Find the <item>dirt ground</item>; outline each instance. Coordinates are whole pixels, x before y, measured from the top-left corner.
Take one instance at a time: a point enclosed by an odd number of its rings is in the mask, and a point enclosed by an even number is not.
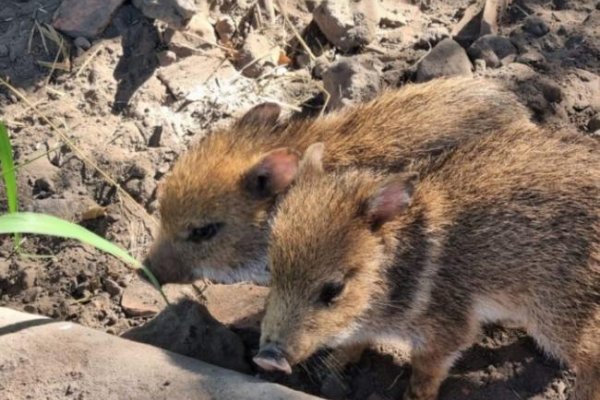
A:
[[[229,15],[239,27],[225,45],[243,53],[253,28],[282,49],[272,68],[256,61],[256,75],[232,60],[229,52],[201,41],[198,46],[167,41],[161,25],[149,19],[127,1],[118,9],[102,36],[93,40],[89,49],[73,44],[73,38],[63,36],[70,55],[66,59],[55,42],[44,36],[38,27],[49,23],[62,0],[3,0],[0,9],[0,75],[25,97],[0,84],[0,117],[10,129],[18,172],[20,209],[49,213],[77,222],[125,248],[141,260],[149,245],[157,222],[157,185],[178,155],[217,126],[228,122],[252,105],[273,98],[309,115],[324,106],[323,79],[338,79],[322,72],[343,55],[360,67],[347,95],[350,101],[360,101],[387,86],[398,87],[418,77],[418,66],[441,39],[455,33],[455,40],[467,49],[477,37],[469,36],[469,25],[456,33],[462,19],[478,4],[467,1],[381,1],[383,5],[401,7],[403,18],[382,18],[373,41],[368,45],[340,54],[311,21],[315,1],[287,1],[289,17],[319,59],[310,65],[292,31],[281,24],[264,30],[252,1],[213,1],[208,11],[211,24]],[[474,75],[502,81],[529,107],[536,122],[600,137],[600,2],[589,0],[514,0],[500,20],[497,36],[509,39],[515,50],[496,67],[472,59]],[[82,324],[117,335],[147,322],[158,309],[137,299],[139,277],[120,262],[74,241],[27,236],[21,255],[13,253],[11,239],[3,236],[0,240],[0,305]],[[441,391],[440,399],[565,399],[574,379],[571,372],[539,352],[530,338],[515,330],[487,326],[479,342],[460,359]],[[383,345],[366,353],[360,361],[336,375],[319,373],[318,357],[289,377],[268,376],[264,377],[323,397],[373,400],[399,398],[410,376],[410,366],[402,353]],[[257,348],[258,332],[250,326],[230,328],[241,341],[246,364]],[[0,188],[0,212],[6,211],[5,194]],[[103,173],[113,178],[123,190],[116,190]],[[217,317],[211,324],[228,330]],[[202,300],[202,295],[192,290],[192,297]],[[292,63],[280,61],[283,53]],[[55,59],[63,63],[51,68]],[[216,334],[206,340],[219,340]]]

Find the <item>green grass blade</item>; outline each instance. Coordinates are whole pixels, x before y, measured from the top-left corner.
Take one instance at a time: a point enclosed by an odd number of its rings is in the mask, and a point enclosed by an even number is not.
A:
[[[12,148],[7,130],[4,124],[0,120],[0,165],[7,196],[8,210],[11,213],[15,213],[18,209],[16,176],[12,154]],[[15,233],[14,240],[15,249],[18,249],[20,241],[20,235]]]
[[[45,235],[74,239],[93,246],[114,256],[119,258],[137,269],[141,269],[152,283],[161,293],[167,302],[168,302],[157,280],[151,272],[143,265],[123,249],[79,225],[61,219],[50,215],[26,212],[7,214],[0,216],[0,234],[25,233]]]
[[[17,212],[17,189],[16,178],[12,154],[12,148],[6,127],[1,121],[0,124],[0,161],[2,168],[2,173],[5,185],[8,203],[8,210],[12,213]]]

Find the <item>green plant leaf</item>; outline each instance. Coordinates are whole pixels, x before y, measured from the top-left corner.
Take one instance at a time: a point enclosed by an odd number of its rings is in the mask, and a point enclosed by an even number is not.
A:
[[[160,292],[167,303],[168,301],[163,293],[157,280],[149,270],[126,251],[114,244],[79,225],[70,222],[50,215],[37,213],[25,212],[17,212],[0,216],[0,234],[25,233],[45,235],[74,239],[87,244],[91,245],[120,259],[137,269],[141,269],[151,282]]]
[[[12,154],[12,148],[6,127],[1,121],[0,124],[0,163],[2,167],[2,174],[5,185],[8,203],[8,210],[12,213],[17,212],[17,189],[16,178]]]
[[[0,120],[0,164],[3,180],[5,185],[8,207],[8,211],[11,213],[17,212],[18,208],[17,189],[15,169],[12,154],[12,148],[6,127]],[[18,250],[21,238],[19,234],[14,234],[14,245],[16,250]]]

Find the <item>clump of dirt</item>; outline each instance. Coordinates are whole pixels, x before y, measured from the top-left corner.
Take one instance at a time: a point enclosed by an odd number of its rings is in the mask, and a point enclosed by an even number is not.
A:
[[[149,18],[127,0],[110,17],[109,24],[99,37],[62,37],[63,45],[48,38],[54,14],[64,0],[5,0],[0,11],[0,76],[26,97],[27,102],[6,85],[0,85],[0,117],[10,129],[18,172],[20,209],[50,213],[78,223],[125,248],[142,260],[156,226],[158,184],[176,158],[190,145],[255,104],[270,100],[282,103],[288,111],[311,115],[369,99],[385,88],[447,74],[464,74],[498,79],[517,94],[540,124],[576,130],[582,135],[600,136],[600,3],[591,0],[569,1],[514,0],[500,15],[496,26],[484,31],[480,5],[467,0],[412,2],[362,0],[346,9],[331,1],[288,0],[274,15],[250,1],[197,1],[197,10],[186,30],[174,29]],[[0,237],[0,305],[78,323],[118,335],[142,324],[163,308],[160,298],[121,262],[69,240],[27,236],[20,254],[14,252],[11,237]],[[518,331],[489,326],[478,343],[458,363],[442,388],[441,398],[494,399],[521,398],[564,399],[572,385],[573,374],[539,352],[531,340]],[[265,377],[327,398],[370,399],[399,398],[411,372],[407,356],[391,346],[375,348],[344,371],[324,373],[317,357],[290,377]],[[206,332],[202,336],[219,350],[219,336],[227,337],[235,344],[238,369],[251,368],[250,358],[257,347],[261,295],[251,291],[251,307],[231,306],[225,314],[219,310],[228,298],[250,289],[233,286],[229,294],[210,297],[219,290],[210,285],[208,292],[194,291],[188,297],[204,303],[213,320],[194,310],[186,312],[199,320],[181,326],[189,333],[201,325],[229,331],[223,335]],[[188,344],[194,335],[181,335],[188,343],[176,349],[202,358],[202,351]],[[225,315],[237,308],[245,313],[234,320]],[[7,211],[3,187],[0,191],[0,211]],[[324,89],[332,94],[328,102]],[[106,175],[120,186],[118,190]]]

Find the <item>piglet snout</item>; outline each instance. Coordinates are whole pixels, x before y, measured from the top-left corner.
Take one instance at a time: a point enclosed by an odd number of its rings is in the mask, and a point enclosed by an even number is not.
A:
[[[268,344],[260,349],[259,353],[253,358],[254,363],[258,365],[262,369],[266,371],[279,371],[283,372],[287,374],[291,374],[292,370],[288,362],[284,356],[282,351],[276,346],[272,344]]]

